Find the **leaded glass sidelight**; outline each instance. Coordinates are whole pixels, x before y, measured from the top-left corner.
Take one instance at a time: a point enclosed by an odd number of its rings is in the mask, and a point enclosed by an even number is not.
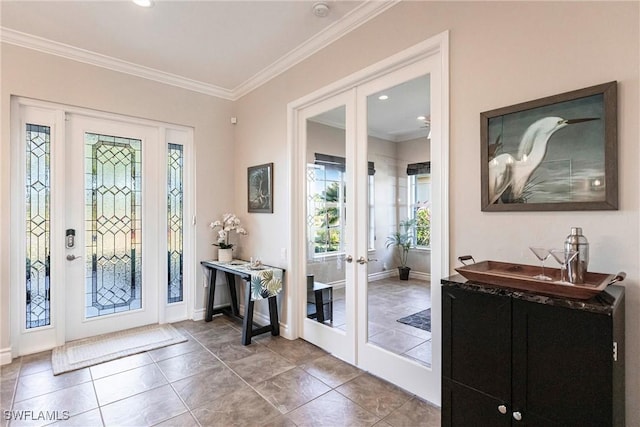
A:
[[[168,303],[179,302],[183,300],[183,159],[184,161],[182,145],[168,143],[167,181],[167,214],[168,222],[167,226],[168,268]]]
[[[50,127],[33,124],[26,124],[26,162],[25,177],[26,187],[25,191],[26,205],[26,328],[28,329],[50,325],[51,321],[50,312],[50,146]]]
[[[85,193],[86,237],[86,317],[88,318],[141,308],[141,268],[142,264],[141,249],[141,204],[142,200],[141,163],[141,140],[89,133],[85,133]]]

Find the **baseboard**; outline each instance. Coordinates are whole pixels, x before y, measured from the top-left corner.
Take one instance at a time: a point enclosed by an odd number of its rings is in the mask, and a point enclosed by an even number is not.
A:
[[[0,366],[10,364],[12,361],[12,352],[10,347],[7,348],[1,349],[0,350]]]
[[[397,270],[385,270],[376,273],[372,273],[368,275],[368,280],[371,281],[381,280],[393,277],[398,275]]]
[[[204,309],[195,309],[192,314],[192,315],[191,319],[195,321],[204,320],[205,318],[206,310]]]
[[[368,276],[368,281],[373,281],[385,279],[394,277],[398,277],[398,271],[399,270],[395,269],[388,270],[370,274]],[[431,279],[430,273],[423,272],[411,270],[410,274],[410,278],[412,277],[416,279],[430,281]]]
[[[431,277],[429,273],[415,271],[411,271],[413,272],[410,272],[410,279],[413,275],[414,278],[431,282]]]

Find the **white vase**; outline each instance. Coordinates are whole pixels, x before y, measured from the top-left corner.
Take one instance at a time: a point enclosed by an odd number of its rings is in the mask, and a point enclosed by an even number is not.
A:
[[[218,261],[221,262],[230,262],[232,259],[232,250],[233,249],[230,248],[226,249],[219,249],[218,252]]]

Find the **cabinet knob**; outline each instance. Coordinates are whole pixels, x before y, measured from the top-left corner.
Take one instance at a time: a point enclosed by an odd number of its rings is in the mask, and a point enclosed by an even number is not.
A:
[[[522,414],[520,412],[516,411],[517,412],[513,412],[513,415],[512,413],[514,419],[518,421],[522,420]]]
[[[498,407],[498,411],[502,414],[506,414],[507,412],[507,407],[504,405],[499,405]]]

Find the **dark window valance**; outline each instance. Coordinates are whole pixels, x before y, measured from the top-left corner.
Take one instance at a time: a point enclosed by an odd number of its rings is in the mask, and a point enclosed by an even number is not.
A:
[[[430,174],[430,162],[419,162],[421,163],[416,163],[408,164],[406,173],[409,175]]]
[[[321,165],[332,168],[337,169],[344,173],[345,170],[345,158],[343,157],[323,154],[319,153],[315,153],[315,164]],[[374,162],[368,162],[368,175],[375,175],[375,169]]]

